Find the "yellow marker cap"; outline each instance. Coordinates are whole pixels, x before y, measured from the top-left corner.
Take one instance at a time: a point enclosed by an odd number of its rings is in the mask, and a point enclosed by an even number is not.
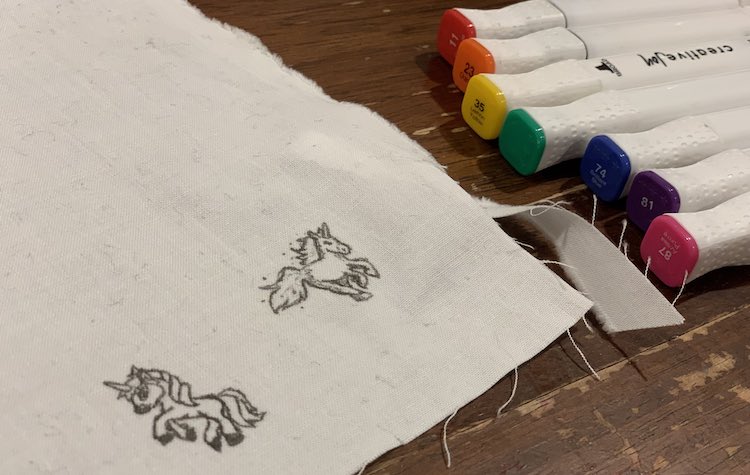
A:
[[[469,81],[462,104],[462,115],[467,124],[481,137],[488,140],[497,138],[500,134],[508,112],[505,96],[500,88],[484,75],[480,74]]]
[[[474,38],[468,38],[460,43],[453,66],[453,80],[457,87],[462,91],[466,90],[469,80],[474,76],[481,73],[495,73],[495,62],[492,53]]]

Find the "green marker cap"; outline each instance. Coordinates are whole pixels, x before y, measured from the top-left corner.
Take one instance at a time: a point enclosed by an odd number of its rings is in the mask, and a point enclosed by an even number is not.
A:
[[[508,115],[499,138],[499,147],[503,156],[518,173],[527,176],[536,172],[542,158],[546,144],[544,129],[523,109],[514,109]]]

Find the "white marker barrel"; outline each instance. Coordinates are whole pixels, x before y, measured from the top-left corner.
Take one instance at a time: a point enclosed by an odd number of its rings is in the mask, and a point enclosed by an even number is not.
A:
[[[716,10],[731,9],[743,5],[748,4],[747,0],[632,0],[625,2],[614,0],[550,0],[565,16],[567,27],[573,27],[627,21],[641,20],[660,17],[669,17]]]
[[[463,67],[465,63],[474,64],[464,59],[463,50],[470,50],[470,57],[485,56],[492,58],[495,71],[476,70],[475,74],[480,72],[513,74],[525,72],[566,59],[585,59],[623,53],[649,47],[665,48],[679,43],[705,41],[720,38],[746,36],[750,34],[750,8],[744,7],[735,9],[673,17],[572,28],[557,27],[533,33],[519,38],[504,40],[474,38],[469,45],[460,45],[456,54],[454,68]]]
[[[602,133],[635,132],[646,130],[674,119],[690,115],[725,110],[733,107],[750,106],[750,71],[700,78],[678,83],[617,91],[600,92],[563,106],[522,108],[511,111],[508,115],[499,141],[502,154],[519,173],[530,174],[563,161],[581,156],[591,138]]]
[[[634,176],[639,172],[648,169],[674,168],[689,165],[725,150],[750,148],[750,106],[677,119],[644,132],[634,133],[613,133],[594,137],[588,144],[581,163],[581,177],[593,192],[604,201],[614,201],[629,194]]]
[[[650,270],[665,284],[674,287],[681,286],[683,282],[689,282],[713,270],[725,267],[750,264],[750,193],[745,193],[708,210],[691,213],[666,214],[656,218],[646,232],[640,248],[641,257],[648,262]]]
[[[454,9],[473,25],[475,30],[475,37],[484,38],[511,39],[554,27],[564,27],[569,26],[565,14],[561,8],[551,1],[543,0],[526,0],[503,8],[486,10],[478,9],[458,8]],[[718,0],[699,11],[707,11],[736,7],[737,3],[733,1]],[[584,0],[571,8],[576,10],[589,6],[593,2]],[[607,4],[617,4],[617,0],[603,0]],[[642,0],[638,3],[649,4],[648,0]],[[680,3],[680,0],[673,0],[669,3]],[[693,3],[701,3],[701,0],[693,0]],[[604,5],[605,11],[608,5]]]
[[[466,38],[487,38],[508,39],[555,27],[570,27],[664,17],[735,8],[743,2],[736,0],[657,0],[526,0],[503,8],[487,10],[456,8],[445,11],[441,19],[438,35],[438,50],[453,65],[457,46]]]
[[[517,74],[480,74],[472,77],[468,84],[462,106],[462,112],[465,120],[479,135],[486,139],[496,138],[499,134],[508,111],[522,106],[554,106],[566,104],[591,94],[607,90],[619,90],[661,84],[715,74],[750,69],[750,42],[747,38],[739,39],[715,40],[699,43],[690,43],[670,49],[645,49],[623,54],[585,60],[566,60],[525,73]]]
[[[648,170],[636,174],[627,202],[627,212],[630,219],[639,227],[645,231],[656,217],[668,213],[696,212],[712,208],[734,197],[750,191],[750,150],[741,150],[735,149],[722,152],[685,167]]]

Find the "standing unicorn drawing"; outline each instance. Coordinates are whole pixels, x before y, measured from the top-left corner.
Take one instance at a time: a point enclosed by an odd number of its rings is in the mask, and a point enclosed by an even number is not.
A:
[[[316,232],[308,231],[307,235],[297,240],[300,248],[292,248],[301,267],[284,267],[278,274],[276,282],[260,288],[271,291],[269,302],[272,310],[276,313],[305,301],[308,295],[308,286],[342,295],[346,295],[357,301],[367,300],[373,296],[367,289],[369,277],[380,278],[379,272],[366,258],[349,258],[351,247],[331,235],[328,225],[324,222]]]
[[[260,412],[250,403],[245,395],[237,389],[227,388],[216,394],[209,394],[197,397],[192,396],[191,386],[168,372],[156,369],[144,369],[133,366],[129,375],[124,383],[105,381],[104,385],[118,391],[118,399],[125,399],[133,405],[133,409],[136,414],[145,414],[153,411],[157,412],[153,422],[152,432],[153,438],[165,445],[172,441],[175,437],[187,441],[196,441],[198,431],[202,431],[203,441],[217,451],[221,451],[223,439],[230,447],[241,443],[244,439],[243,428],[252,428],[265,417],[265,412]]]

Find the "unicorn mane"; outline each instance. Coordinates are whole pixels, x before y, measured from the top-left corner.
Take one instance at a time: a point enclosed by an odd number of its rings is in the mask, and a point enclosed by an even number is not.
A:
[[[182,381],[176,376],[166,371],[154,369],[142,369],[137,373],[144,381],[162,382],[166,383],[168,389],[168,393],[171,399],[181,404],[189,406],[198,406],[192,396],[192,390],[190,384]]]
[[[299,247],[290,249],[296,254],[296,258],[302,266],[307,265],[319,260],[323,256],[323,251],[319,243],[319,239],[324,238],[331,238],[330,230],[326,223],[322,223],[316,232],[309,230],[306,235],[296,240],[298,241]]]

